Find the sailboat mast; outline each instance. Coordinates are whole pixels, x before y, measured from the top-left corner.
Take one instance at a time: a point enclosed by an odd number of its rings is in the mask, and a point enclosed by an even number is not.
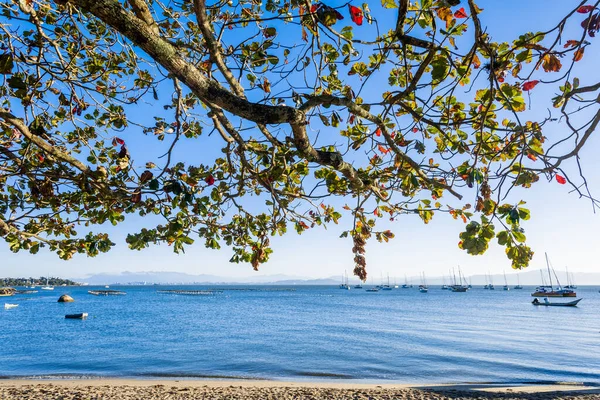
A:
[[[553,290],[552,275],[551,276],[550,266],[548,258],[547,253],[545,253],[545,258],[546,258],[548,274],[549,274],[550,286],[551,290]]]

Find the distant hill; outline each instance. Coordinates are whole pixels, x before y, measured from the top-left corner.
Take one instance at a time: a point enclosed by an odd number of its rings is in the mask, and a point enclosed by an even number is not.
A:
[[[340,278],[336,276],[324,278],[296,277],[282,274],[268,275],[258,275],[242,277],[227,277],[204,274],[196,275],[178,272],[160,271],[136,272],[125,271],[119,274],[97,274],[82,278],[73,278],[74,281],[87,283],[91,285],[124,284],[259,284],[286,285],[336,285],[340,283]],[[572,272],[575,283],[579,285],[600,285],[600,273],[588,273]],[[524,271],[518,274],[521,285],[541,285],[540,269]],[[431,285],[440,285],[444,282],[450,284],[450,280],[448,276],[444,278],[440,276],[427,276],[427,282]],[[483,285],[487,282],[485,274],[467,276],[467,280],[474,285]],[[517,272],[509,272],[507,276],[508,285],[513,286],[517,284]],[[500,274],[491,275],[492,282],[497,286],[502,286],[505,278]],[[564,286],[567,282],[565,271],[557,271],[558,278]],[[413,276],[408,279],[417,286],[420,282],[419,276]],[[353,277],[348,280],[351,285],[359,284],[359,280]],[[400,285],[404,283],[404,278],[396,278],[396,284]],[[547,279],[547,270],[542,270],[545,279]],[[372,284],[380,284],[379,279],[375,279]]]
[[[267,284],[290,285],[304,284],[307,285],[329,285],[338,283],[337,280],[329,279],[314,279],[303,277],[296,277],[282,274],[270,275],[260,275],[244,277],[227,277],[204,274],[196,275],[178,272],[160,271],[136,272],[125,271],[119,274],[99,274],[93,275],[83,278],[76,278],[75,281],[87,283],[91,285],[122,284],[201,284],[209,283],[214,284]]]

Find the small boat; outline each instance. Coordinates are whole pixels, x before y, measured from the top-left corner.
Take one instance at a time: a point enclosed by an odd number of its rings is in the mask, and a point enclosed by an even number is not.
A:
[[[428,293],[428,288],[424,287],[420,287],[419,290],[422,293]]]
[[[505,291],[509,291],[510,289],[508,285],[505,272],[504,271],[504,275],[505,285],[503,286],[503,290]]]
[[[533,300],[532,304],[538,306],[559,306],[574,307],[583,299],[579,299],[569,302],[563,303],[549,302],[547,298],[543,301],[539,301],[537,298]]]
[[[362,284],[358,284],[354,286],[354,289],[363,289],[363,288]]]
[[[379,289],[375,287],[371,287],[371,288],[366,289],[366,292],[378,292],[379,290]]]
[[[12,309],[18,307],[18,304],[13,304],[5,303],[4,306],[5,309]]]
[[[88,313],[79,313],[77,314],[69,314],[65,315],[65,319],[85,319],[88,317]]]

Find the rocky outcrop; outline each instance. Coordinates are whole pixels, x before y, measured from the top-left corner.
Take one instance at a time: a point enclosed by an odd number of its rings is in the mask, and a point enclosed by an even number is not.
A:
[[[59,303],[72,302],[74,302],[74,299],[70,296],[66,294],[63,294],[58,300]]]
[[[16,291],[14,288],[8,287],[0,287],[0,296],[10,296],[14,295]]]

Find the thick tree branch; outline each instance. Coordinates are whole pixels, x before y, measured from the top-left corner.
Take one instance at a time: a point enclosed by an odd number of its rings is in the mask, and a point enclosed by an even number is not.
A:
[[[46,153],[51,155],[73,166],[83,173],[88,173],[90,170],[86,165],[68,154],[59,150],[41,138],[32,133],[24,122],[10,113],[5,111],[0,111],[0,118],[4,119],[8,123],[16,128],[20,133]]]
[[[147,24],[152,30],[154,34],[159,35],[160,33],[159,28],[153,17],[147,4],[145,0],[128,0],[128,2],[132,8],[136,16]]]
[[[209,79],[197,68],[182,57],[175,47],[161,37],[155,35],[151,27],[123,8],[117,0],[71,0],[70,3],[79,8],[92,14],[121,33],[153,58],[158,63],[184,83],[203,101],[213,103],[233,114],[256,123],[267,124],[279,124],[284,123],[303,124],[305,120],[305,115],[292,107],[284,106],[270,106],[251,102],[226,90],[218,83]]]

